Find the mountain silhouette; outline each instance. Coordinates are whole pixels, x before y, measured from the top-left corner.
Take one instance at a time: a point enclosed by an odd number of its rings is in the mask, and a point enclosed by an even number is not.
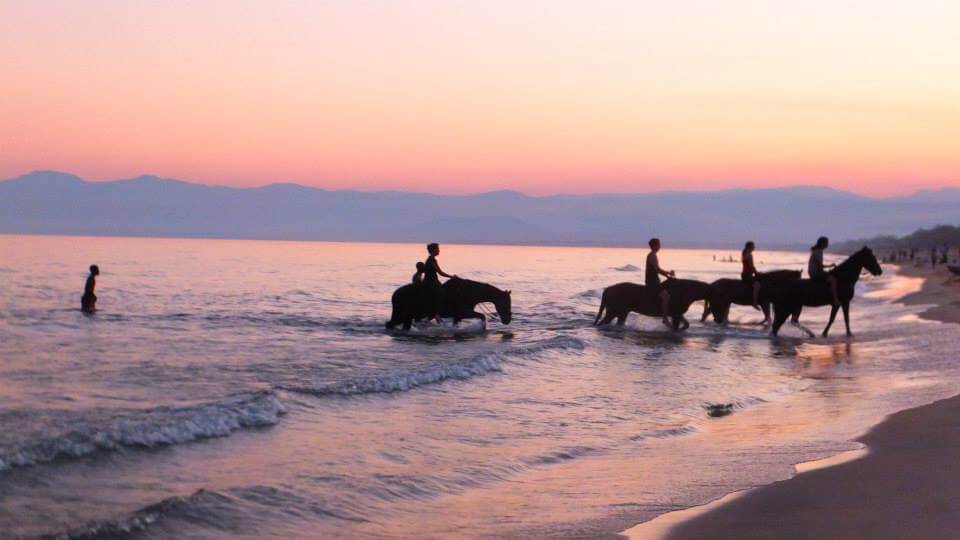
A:
[[[799,187],[635,194],[561,195],[534,197],[510,190],[458,196],[394,191],[368,192],[345,190],[332,191],[283,182],[252,188],[210,186],[149,175],[107,182],[89,182],[75,175],[53,171],[38,171],[0,182],[0,233],[198,237],[294,240],[439,242],[643,246],[650,236],[659,236],[672,246],[738,246],[750,238],[765,247],[804,247],[822,233],[838,240],[888,234],[904,235],[918,228],[957,220],[960,189],[949,188],[893,198],[867,197],[823,187]]]

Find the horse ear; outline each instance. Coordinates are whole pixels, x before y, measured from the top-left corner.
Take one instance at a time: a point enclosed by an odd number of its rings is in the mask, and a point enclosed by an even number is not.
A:
[[[512,294],[512,290],[508,290],[506,291],[508,296]]]

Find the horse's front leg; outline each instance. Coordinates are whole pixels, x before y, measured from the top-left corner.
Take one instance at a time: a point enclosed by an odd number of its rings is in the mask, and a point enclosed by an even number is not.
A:
[[[835,320],[837,314],[840,306],[832,306],[830,316],[827,324],[822,333],[822,337],[827,337],[830,329]]]
[[[464,317],[467,318],[478,318],[481,320],[483,329],[486,329],[487,325],[487,319],[485,315],[481,313],[474,311],[473,311],[469,317]]]
[[[849,312],[850,302],[845,302],[842,304],[842,308],[847,337],[852,337],[853,335],[850,328],[849,317]]]
[[[710,309],[710,305],[711,305],[709,300],[705,300],[704,303],[704,308],[703,313],[701,317],[701,322],[705,322],[707,319],[711,311]]]

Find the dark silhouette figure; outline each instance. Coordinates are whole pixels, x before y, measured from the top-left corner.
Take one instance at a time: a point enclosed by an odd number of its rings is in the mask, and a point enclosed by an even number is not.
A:
[[[441,308],[440,287],[439,275],[450,279],[457,276],[445,273],[440,267],[436,259],[440,254],[440,248],[438,243],[427,243],[428,257],[424,263],[424,270],[423,281],[425,294],[432,300],[433,306],[433,315],[428,318],[436,318],[439,323],[439,312]]]
[[[745,288],[742,280],[723,278],[710,283],[713,290],[713,299],[705,302],[701,321],[705,321],[709,315],[713,315],[714,321],[721,324],[727,322],[731,304],[742,305],[752,305],[755,300],[752,289]],[[756,300],[764,316],[763,324],[768,324],[770,320],[770,306],[776,290],[785,283],[801,279],[801,272],[796,270],[778,270],[756,274],[755,286],[759,289]]]
[[[825,281],[827,284],[832,294],[832,305],[836,307],[841,303],[837,292],[837,285],[836,278],[827,272],[827,269],[835,268],[835,264],[825,265],[823,262],[823,255],[824,251],[829,245],[829,239],[824,236],[820,236],[815,245],[811,247],[811,253],[808,264],[808,277],[812,280]]]
[[[488,284],[460,278],[454,276],[438,288],[437,298],[427,295],[420,285],[411,284],[398,288],[392,296],[392,317],[386,324],[386,329],[392,329],[399,325],[405,330],[409,330],[414,322],[422,319],[443,318],[453,318],[454,325],[465,319],[480,319],[486,326],[486,316],[476,311],[476,306],[481,303],[488,302],[493,304],[502,323],[509,324],[512,318],[511,290],[504,291]],[[438,298],[440,303],[434,303]]]
[[[89,267],[90,272],[85,283],[84,292],[81,301],[81,310],[86,313],[92,313],[96,311],[96,306],[97,298],[94,292],[96,285],[96,278],[100,273],[98,266],[94,264]]]
[[[849,323],[849,307],[854,295],[854,289],[863,269],[867,269],[872,275],[882,275],[882,269],[874,254],[868,247],[864,246],[829,273],[834,280],[840,299],[839,305],[833,304],[833,294],[826,280],[804,279],[784,284],[774,293],[774,320],[771,333],[775,336],[788,317],[792,317],[796,324],[803,306],[817,306],[832,305],[829,321],[821,334],[826,337],[835,319],[838,310],[842,308],[847,336],[852,336]]]
[[[663,270],[660,266],[657,253],[661,250],[661,243],[659,238],[651,238],[648,243],[651,250],[646,259],[645,278],[645,282],[648,292],[659,298],[661,309],[662,321],[666,326],[671,327],[669,307],[670,297],[669,284],[669,278],[675,278],[675,272]],[[660,274],[668,279],[667,284],[661,284],[660,279]]]
[[[752,294],[752,301],[751,305],[758,310],[762,310],[758,304],[758,300],[760,289],[760,285],[756,278],[758,273],[754,264],[753,253],[755,249],[755,243],[752,241],[747,241],[741,255],[741,260],[742,266],[741,279],[745,288]]]
[[[661,297],[655,292],[651,294],[650,287],[632,283],[620,283],[606,288],[602,294],[601,303],[593,325],[605,325],[616,319],[618,327],[624,325],[630,311],[653,317],[662,317],[664,310]],[[709,284],[700,281],[683,279],[668,279],[667,283],[670,289],[667,308],[670,319],[667,325],[674,331],[684,330],[690,326],[684,316],[693,302],[700,300],[711,300],[713,292]]]
[[[423,276],[425,272],[425,264],[422,262],[416,262],[416,271],[412,278],[412,284],[423,284]]]

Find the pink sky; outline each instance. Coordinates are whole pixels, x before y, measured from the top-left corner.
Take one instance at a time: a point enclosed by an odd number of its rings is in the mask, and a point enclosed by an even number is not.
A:
[[[330,188],[395,189],[463,193],[509,188],[535,194],[642,191],[817,184],[873,195],[892,195],[960,183],[960,3],[953,1],[640,1],[414,0],[135,2],[126,0],[0,1],[0,179],[37,169],[60,169],[93,179],[111,179],[149,173],[206,183],[242,186],[287,181]]]

